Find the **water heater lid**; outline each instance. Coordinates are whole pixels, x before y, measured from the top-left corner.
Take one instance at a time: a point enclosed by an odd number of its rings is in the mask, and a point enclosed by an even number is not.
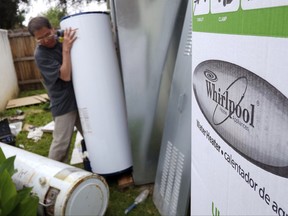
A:
[[[109,11],[89,11],[87,12],[83,12],[70,15],[65,16],[61,18],[60,22],[68,18],[69,18],[82,15],[93,14],[105,14],[109,15]]]
[[[104,215],[108,205],[109,195],[109,190],[108,186],[102,181],[100,177],[98,178],[91,178],[81,182],[69,196],[67,204],[65,208],[65,215],[78,215],[76,216],[83,215]]]

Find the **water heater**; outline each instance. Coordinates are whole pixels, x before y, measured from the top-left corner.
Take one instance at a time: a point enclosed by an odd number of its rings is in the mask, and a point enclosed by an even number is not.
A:
[[[121,172],[132,167],[132,158],[130,142],[129,138],[127,118],[123,88],[119,65],[114,44],[109,13],[105,12],[95,11],[75,14],[64,17],[60,23],[61,29],[71,28],[77,30],[77,38],[73,45],[71,52],[72,64],[72,73],[74,88],[87,149],[91,163],[92,171],[98,174],[112,174]]]
[[[15,159],[14,165],[16,172],[12,177],[17,189],[21,189],[24,187],[32,187],[32,192],[36,194],[39,198],[39,202],[38,215],[44,215],[48,216],[53,215],[61,216],[68,215],[82,216],[93,215],[104,215],[108,206],[109,196],[109,188],[105,179],[99,175],[56,161],[10,145],[5,144],[0,142],[0,146],[6,158],[16,156]]]

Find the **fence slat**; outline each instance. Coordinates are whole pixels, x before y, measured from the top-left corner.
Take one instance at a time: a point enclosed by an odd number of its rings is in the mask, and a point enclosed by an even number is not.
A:
[[[29,57],[24,57],[16,58],[15,57],[14,62],[25,61],[32,61],[30,60],[34,61],[35,60],[34,56],[27,56]]]
[[[8,36],[9,40],[15,68],[18,81],[19,88],[22,90],[33,89],[39,89],[43,88],[41,81],[41,76],[40,72],[35,63],[34,56],[34,51],[36,46],[36,42],[35,40],[26,29],[20,29],[18,30],[9,31]]]

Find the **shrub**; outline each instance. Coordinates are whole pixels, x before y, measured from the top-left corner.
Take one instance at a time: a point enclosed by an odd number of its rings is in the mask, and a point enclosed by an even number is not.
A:
[[[37,196],[31,194],[32,188],[29,187],[17,190],[15,185],[12,180],[12,176],[16,171],[14,167],[15,156],[6,159],[6,158],[1,148],[0,149],[0,216],[13,216],[17,215],[26,216],[30,216],[37,215],[37,211],[39,199]]]

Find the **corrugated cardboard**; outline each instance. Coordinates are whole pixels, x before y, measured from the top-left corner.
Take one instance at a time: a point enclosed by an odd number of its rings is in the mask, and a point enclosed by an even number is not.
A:
[[[288,18],[288,1],[248,0],[200,1],[195,2],[193,6],[192,85],[192,170],[191,215],[281,215],[286,216],[288,212],[287,196],[288,192],[288,97],[288,65],[287,61],[288,51]]]
[[[31,105],[38,104],[49,101],[49,98],[47,94],[40,94],[42,95],[38,95],[26,97],[20,98],[9,100],[7,106],[6,104],[6,109],[14,108],[19,107]]]

